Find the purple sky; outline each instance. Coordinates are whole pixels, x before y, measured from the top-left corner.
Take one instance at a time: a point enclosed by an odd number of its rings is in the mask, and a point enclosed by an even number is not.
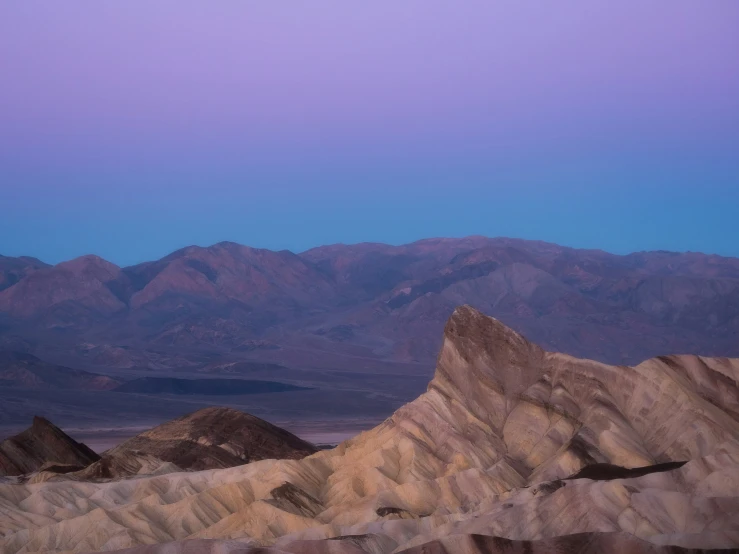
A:
[[[37,2],[33,0],[4,0],[0,7],[0,254],[32,254],[53,262],[92,251],[122,265],[156,257],[189,243],[206,244],[227,239],[258,246],[299,250],[324,243],[371,240],[398,243],[429,236],[478,234],[519,236],[620,252],[645,249],[699,250],[739,256],[739,2],[734,0],[688,1],[676,0],[532,2],[506,1],[303,2],[299,3],[220,1]]]

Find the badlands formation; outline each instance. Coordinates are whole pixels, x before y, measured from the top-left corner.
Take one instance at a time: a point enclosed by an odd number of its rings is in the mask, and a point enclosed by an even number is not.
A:
[[[36,483],[53,480],[94,480],[124,478],[136,475],[148,475],[233,467],[264,459],[301,459],[317,451],[315,446],[284,430],[254,416],[227,407],[211,407],[196,411],[143,432],[98,455],[83,444],[78,443],[44,418],[35,416],[32,427],[0,443],[0,476],[18,476],[17,482]]]
[[[128,554],[230,553],[379,554],[383,553],[612,552],[645,553],[720,550],[739,546],[739,360],[676,356],[653,359],[633,367],[613,366],[543,350],[495,320],[465,306],[457,309],[447,323],[436,372],[426,392],[377,427],[336,447],[298,460],[264,460],[232,468],[136,477],[104,482],[59,481],[0,485],[0,551],[7,554],[38,552],[92,552],[125,549]]]
[[[63,478],[88,479],[115,478],[146,473],[169,473],[174,471],[228,468],[263,459],[299,459],[316,452],[316,448],[292,434],[261,419],[234,409],[213,407],[200,410],[153,428],[127,440],[104,453],[101,459],[77,473],[69,474]]]
[[[0,476],[17,476],[52,468],[59,469],[63,466],[67,468],[78,468],[85,467],[100,460],[100,456],[85,445],[75,441],[50,422],[42,417],[35,417],[31,427],[16,435],[0,442]]]

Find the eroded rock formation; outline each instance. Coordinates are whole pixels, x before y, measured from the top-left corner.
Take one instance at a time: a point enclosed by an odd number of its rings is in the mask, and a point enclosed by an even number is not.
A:
[[[98,455],[84,444],[75,441],[60,429],[47,420],[41,417],[35,417],[31,427],[20,433],[1,442],[0,447],[0,475],[9,476],[16,476],[50,468],[56,468],[60,474],[75,469],[80,469],[100,459]]]
[[[436,373],[425,394],[405,406],[379,426],[336,447],[299,460],[264,460],[235,468],[163,475],[101,484],[59,482],[34,485],[0,486],[0,549],[8,553],[69,551],[82,552],[142,547],[134,552],[164,552],[151,544],[175,542],[165,552],[244,552],[251,547],[268,547],[270,552],[339,552],[350,553],[431,552],[494,553],[510,547],[513,551],[554,552],[570,539],[583,547],[579,551],[668,552],[673,547],[708,549],[739,547],[739,360],[678,356],[650,360],[633,367],[614,366],[544,351],[504,325],[466,306],[456,310],[446,326]],[[620,470],[658,465],[658,469],[627,472]],[[583,540],[559,538],[579,534]]]

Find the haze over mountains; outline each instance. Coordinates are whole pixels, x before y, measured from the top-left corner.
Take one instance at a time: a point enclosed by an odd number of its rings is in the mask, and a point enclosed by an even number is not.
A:
[[[432,363],[444,322],[456,305],[468,303],[490,313],[548,348],[612,363],[632,363],[667,352],[692,352],[710,355],[739,355],[739,259],[693,253],[646,252],[620,256],[599,251],[570,249],[547,243],[501,238],[470,237],[462,239],[430,239],[402,246],[370,244],[324,246],[299,254],[255,249],[231,243],[185,248],[157,261],[121,268],[92,255],[49,267],[31,258],[0,258],[0,345],[5,349],[37,353],[52,361],[76,361],[80,366],[160,369],[198,366],[218,358],[278,361],[292,367],[299,352],[310,352],[318,364],[337,358]]]

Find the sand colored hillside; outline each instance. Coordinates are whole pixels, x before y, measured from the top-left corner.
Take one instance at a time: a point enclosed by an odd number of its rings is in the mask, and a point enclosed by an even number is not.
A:
[[[545,541],[513,545],[521,551],[556,552],[558,537],[585,533],[586,551],[666,552],[664,545],[709,549],[739,547],[739,360],[676,356],[650,360],[634,367],[612,366],[544,351],[497,321],[465,306],[456,310],[446,326],[436,373],[425,394],[403,407],[381,425],[333,449],[299,460],[264,460],[235,468],[145,477],[106,483],[62,482],[0,486],[0,550],[5,553],[105,551],[174,542],[165,548],[142,548],[134,552],[245,552],[249,545],[273,546],[273,552],[463,552],[476,553],[505,551],[491,536],[514,541]],[[663,465],[622,478],[615,469],[585,473],[591,478],[566,479],[584,468],[604,463],[633,468],[686,460],[685,465]],[[366,536],[366,540],[322,540],[350,536]]]

